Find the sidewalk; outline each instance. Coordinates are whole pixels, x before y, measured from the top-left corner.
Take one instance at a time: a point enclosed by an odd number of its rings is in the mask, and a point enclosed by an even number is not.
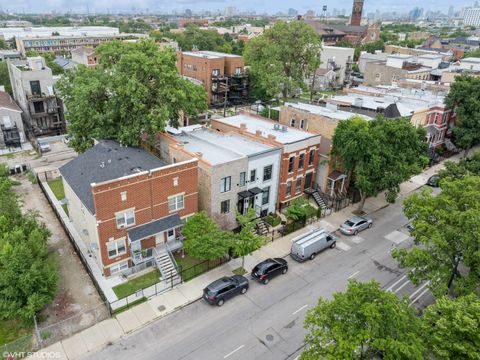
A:
[[[238,258],[180,285],[168,292],[154,297],[119,314],[112,318],[99,323],[69,338],[54,344],[39,351],[46,353],[55,353],[56,358],[73,360],[85,357],[92,353],[132,332],[189,304],[200,299],[205,286],[222,276],[232,274],[232,270],[241,266],[242,259]],[[245,258],[245,269],[251,269],[259,262],[269,257],[283,257],[289,254],[292,239],[307,231],[308,227],[299,230],[269,243]],[[332,232],[337,230],[340,224],[344,222],[359,205],[353,204],[308,226],[321,226]],[[443,168],[443,164],[438,164],[413,177],[408,181],[401,184],[399,197],[407,195],[424,185],[429,177]],[[368,198],[365,203],[364,211],[369,214],[388,206],[383,193],[374,198]],[[448,160],[457,161],[461,155],[455,155]]]

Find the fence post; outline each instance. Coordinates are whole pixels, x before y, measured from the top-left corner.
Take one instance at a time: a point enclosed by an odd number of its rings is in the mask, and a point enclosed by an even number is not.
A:
[[[40,332],[38,326],[36,318],[36,315],[34,315],[33,318],[35,327],[35,331],[39,345],[40,345],[40,348],[42,345],[42,340]]]
[[[173,287],[173,269],[171,269],[170,272],[171,287],[172,289]]]

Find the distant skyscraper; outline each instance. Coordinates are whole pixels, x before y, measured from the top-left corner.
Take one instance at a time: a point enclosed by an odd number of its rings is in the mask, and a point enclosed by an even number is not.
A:
[[[454,10],[453,6],[450,6],[448,12],[448,17],[451,18],[454,16]]]
[[[184,14],[186,15],[184,16],[189,18],[192,17],[192,10],[190,9],[186,9]]]
[[[359,26],[361,23],[364,0],[354,0],[353,3],[350,25],[355,26]]]
[[[409,16],[411,20],[416,20],[420,18],[423,14],[423,9],[418,7],[417,7],[410,11]]]
[[[289,8],[288,11],[288,15],[292,17],[296,16],[298,15],[298,11],[297,10],[293,8]]]
[[[237,15],[237,9],[235,7],[231,6],[225,8],[225,16],[228,17],[232,17],[236,15]]]
[[[468,25],[476,27],[480,27],[480,7],[475,7],[477,8],[469,8],[465,9],[464,14],[463,21],[464,25]]]

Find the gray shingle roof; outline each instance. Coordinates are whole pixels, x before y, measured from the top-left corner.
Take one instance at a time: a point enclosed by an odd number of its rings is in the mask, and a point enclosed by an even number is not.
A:
[[[131,241],[135,241],[143,239],[154,235],[169,229],[177,227],[183,224],[178,214],[175,214],[170,216],[144,224],[128,230],[128,236]]]
[[[115,179],[125,176],[161,167],[167,164],[140,148],[120,146],[117,142],[110,140],[103,140],[63,166],[59,169],[62,176],[79,198],[92,214],[95,214],[91,185],[93,183],[98,183]]]

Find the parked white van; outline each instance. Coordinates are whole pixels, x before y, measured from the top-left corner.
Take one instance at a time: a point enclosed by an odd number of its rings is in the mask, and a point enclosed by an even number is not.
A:
[[[335,248],[336,244],[336,237],[327,231],[323,227],[318,229],[310,230],[310,231],[297,237],[292,240],[291,257],[296,260],[302,262],[308,259],[313,260],[317,254],[327,248]]]

